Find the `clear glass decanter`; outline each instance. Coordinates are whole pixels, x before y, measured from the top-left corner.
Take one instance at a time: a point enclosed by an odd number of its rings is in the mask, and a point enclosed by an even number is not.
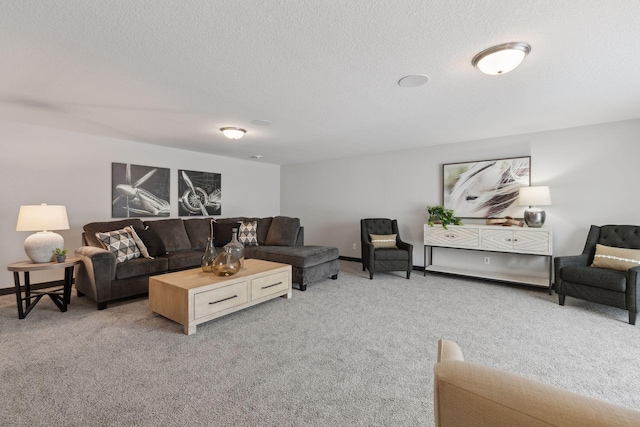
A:
[[[207,243],[206,248],[201,260],[201,267],[203,272],[213,272],[214,262],[217,256],[216,250],[214,244],[214,239],[209,236]]]
[[[239,260],[242,268],[244,265],[244,245],[238,241],[237,237],[238,233],[238,229],[233,227],[232,232],[232,240],[228,244],[224,246],[224,249],[229,248],[231,253]]]
[[[213,266],[213,271],[216,275],[221,276],[229,276],[237,273],[240,271],[241,265],[239,259],[232,253],[233,249],[229,247],[225,246],[220,254],[215,258]]]

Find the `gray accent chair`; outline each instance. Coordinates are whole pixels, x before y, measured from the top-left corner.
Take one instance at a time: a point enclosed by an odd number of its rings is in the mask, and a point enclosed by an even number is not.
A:
[[[369,270],[371,280],[375,272],[406,271],[406,278],[409,279],[413,266],[412,261],[413,245],[403,242],[400,237],[398,229],[397,220],[393,220],[384,218],[370,218],[366,219],[361,219],[361,235],[362,261],[363,271]],[[397,248],[375,248],[371,242],[370,234],[383,235],[387,235],[396,234],[396,244]]]
[[[559,304],[564,306],[566,295],[593,302],[628,310],[629,314],[629,323],[635,326],[639,303],[638,291],[640,280],[640,267],[633,267],[625,271],[590,267],[593,261],[597,244],[613,247],[632,249],[640,249],[640,226],[626,225],[612,225],[598,226],[592,225],[582,254],[577,256],[556,257],[554,261],[555,267],[555,290],[559,297]]]

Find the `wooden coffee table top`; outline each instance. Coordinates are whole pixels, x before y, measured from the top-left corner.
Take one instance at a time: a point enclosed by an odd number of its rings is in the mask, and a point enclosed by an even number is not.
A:
[[[289,267],[289,265],[280,263],[255,259],[245,259],[243,268],[236,274],[229,276],[218,276],[214,273],[204,272],[199,268],[192,269],[152,276],[151,279],[159,280],[165,283],[169,283],[173,286],[187,290],[196,288],[207,285],[239,279],[261,273]]]

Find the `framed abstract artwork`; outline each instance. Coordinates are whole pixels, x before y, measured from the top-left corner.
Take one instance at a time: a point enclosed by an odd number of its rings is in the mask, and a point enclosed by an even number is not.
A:
[[[179,216],[198,216],[221,215],[221,174],[217,173],[201,172],[185,170],[178,170]]]
[[[515,218],[522,218],[526,207],[518,205],[519,187],[530,186],[530,156],[521,157],[447,164],[443,164],[443,204],[445,208],[454,210],[456,216],[466,218],[498,218],[508,216]]]
[[[170,169],[120,163],[112,163],[112,218],[170,216]]]

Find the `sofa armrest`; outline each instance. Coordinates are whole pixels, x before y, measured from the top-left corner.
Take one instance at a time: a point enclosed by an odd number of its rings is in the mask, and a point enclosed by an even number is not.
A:
[[[637,313],[640,308],[640,295],[639,291],[640,285],[640,266],[636,267],[632,267],[627,270],[627,290],[625,294],[626,301],[625,301],[627,310],[631,312]]]
[[[602,426],[625,426],[640,425],[640,412],[593,398],[584,396],[543,383],[539,381],[496,369],[463,361],[461,352],[454,352],[453,357],[446,357],[434,366],[434,408],[437,427],[450,426],[469,426],[471,421],[474,426]]]
[[[85,294],[99,303],[110,300],[110,286],[116,275],[116,259],[115,254],[107,250],[91,246],[82,246],[75,250],[75,255],[83,261],[78,267],[75,281],[76,289]]]

